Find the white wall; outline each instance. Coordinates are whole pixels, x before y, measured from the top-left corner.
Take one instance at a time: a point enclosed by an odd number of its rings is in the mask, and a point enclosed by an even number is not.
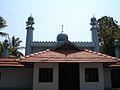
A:
[[[59,83],[58,78],[58,72],[59,74],[58,70],[59,72],[58,67],[58,63],[34,63],[34,70],[33,85],[33,90],[58,90],[58,81]],[[101,63],[81,63],[79,64],[80,76],[80,90],[104,90],[104,77],[103,68],[103,64]],[[38,80],[39,74],[39,68],[53,68],[53,82],[43,83],[42,83],[38,81],[39,79]],[[99,82],[85,82],[85,68],[98,68],[99,78]]]
[[[103,64],[101,63],[81,63],[79,64],[80,76],[80,90],[104,90],[104,81],[103,68]],[[85,82],[85,68],[98,68],[99,76],[99,82]]]
[[[12,88],[10,87],[15,88],[19,87],[22,88],[32,88],[33,73],[33,69],[31,68],[12,68],[8,67],[10,68],[0,68],[1,76],[0,85],[0,89],[1,87]]]
[[[34,63],[34,70],[33,83],[33,90],[58,90],[58,63]],[[49,83],[44,82],[44,83],[39,82],[39,78],[38,80],[39,76],[39,68],[53,68],[53,82],[47,82]]]
[[[110,68],[104,68],[104,84],[105,88],[111,88],[111,72]]]

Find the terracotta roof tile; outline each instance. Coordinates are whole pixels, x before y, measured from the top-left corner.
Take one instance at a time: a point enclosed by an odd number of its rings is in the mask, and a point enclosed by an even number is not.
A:
[[[116,61],[120,59],[113,57],[100,53],[94,52],[95,51],[85,50],[78,50],[80,51],[76,50],[78,51],[63,50],[59,51],[55,50],[48,50],[47,48],[47,50],[40,52],[28,55],[24,58],[21,60],[19,61],[24,62],[118,62]]]
[[[8,67],[12,66],[13,67],[24,67],[24,65],[19,62],[15,59],[9,58],[8,59],[4,58],[0,58],[0,67],[3,66]]]
[[[113,68],[117,68],[120,67],[120,62],[117,63],[108,65],[107,67]]]

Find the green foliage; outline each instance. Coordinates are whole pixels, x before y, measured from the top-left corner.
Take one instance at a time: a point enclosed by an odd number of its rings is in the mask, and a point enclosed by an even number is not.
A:
[[[0,28],[3,28],[7,26],[6,23],[6,22],[3,17],[0,16]]]
[[[120,29],[119,24],[118,26],[116,19],[115,21],[112,17],[104,16],[100,18],[100,20],[99,18],[97,23],[98,25],[99,39],[101,52],[109,55],[115,56],[114,43],[114,42],[116,39],[120,39]]]
[[[0,16],[0,30],[5,27],[7,26],[6,23],[6,22],[3,17]],[[8,34],[4,32],[0,32],[0,36],[4,36],[8,35]]]
[[[13,35],[12,39],[9,40],[9,46],[8,47],[9,55],[14,57],[17,58],[21,58],[19,57],[24,56],[19,50],[19,49],[23,49],[25,47],[20,47],[20,45],[22,41],[18,38],[15,38]],[[0,54],[1,58],[3,56],[2,53],[3,55],[3,50],[4,46],[3,42],[0,42]]]
[[[3,42],[0,41],[0,56],[2,56],[3,50]]]
[[[119,25],[119,30],[116,31],[114,37],[115,39],[120,40],[120,27]]]
[[[20,47],[20,45],[22,42],[19,38],[15,38],[13,35],[12,40],[9,40],[10,45],[9,50],[9,54],[15,56],[17,58],[21,58],[19,57],[24,56],[19,50],[19,49],[23,49],[24,48]]]
[[[24,55],[19,51],[19,49],[23,49],[23,47],[20,47],[20,45],[22,41],[18,38],[16,38],[13,36],[11,40],[9,37],[9,47],[8,45],[9,55],[10,55],[14,56],[16,58],[20,58],[22,56]],[[6,24],[6,20],[4,20],[4,18],[0,16],[0,30],[7,26]],[[3,53],[4,43],[0,41],[0,55],[2,58],[3,54],[2,56]],[[8,34],[4,32],[0,32],[0,36],[4,36],[8,35]]]

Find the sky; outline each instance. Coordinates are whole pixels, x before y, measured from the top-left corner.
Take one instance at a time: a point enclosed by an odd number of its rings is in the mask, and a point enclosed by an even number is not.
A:
[[[0,16],[1,16],[7,21],[7,25],[9,25],[1,31],[3,31],[9,33],[10,38],[11,37],[14,35],[15,37],[19,37],[22,41],[23,43],[20,45],[25,46],[26,34],[26,22],[28,17],[32,14],[32,17],[34,17],[34,21],[35,23],[33,26],[35,30],[33,32],[33,41],[56,41],[56,38],[59,33],[61,33],[61,25],[64,25],[63,31],[65,31],[63,33],[67,34],[70,41],[91,41],[90,20],[93,16],[93,14],[98,19],[106,15],[112,17],[116,20],[117,20],[119,25],[120,20],[120,0],[0,0]],[[7,37],[0,37],[0,40],[3,40]]]

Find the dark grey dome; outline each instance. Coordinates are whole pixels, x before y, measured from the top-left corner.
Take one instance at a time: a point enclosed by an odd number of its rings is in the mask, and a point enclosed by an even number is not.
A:
[[[28,16],[28,21],[34,21],[34,19],[31,15],[29,18]]]
[[[68,35],[66,34],[61,34],[63,33],[59,34],[58,33],[57,40],[58,41],[68,41]]]
[[[97,20],[95,19],[97,18],[93,17],[91,18],[91,22],[93,22]]]
[[[8,40],[6,39],[3,41],[6,43],[8,43]]]

